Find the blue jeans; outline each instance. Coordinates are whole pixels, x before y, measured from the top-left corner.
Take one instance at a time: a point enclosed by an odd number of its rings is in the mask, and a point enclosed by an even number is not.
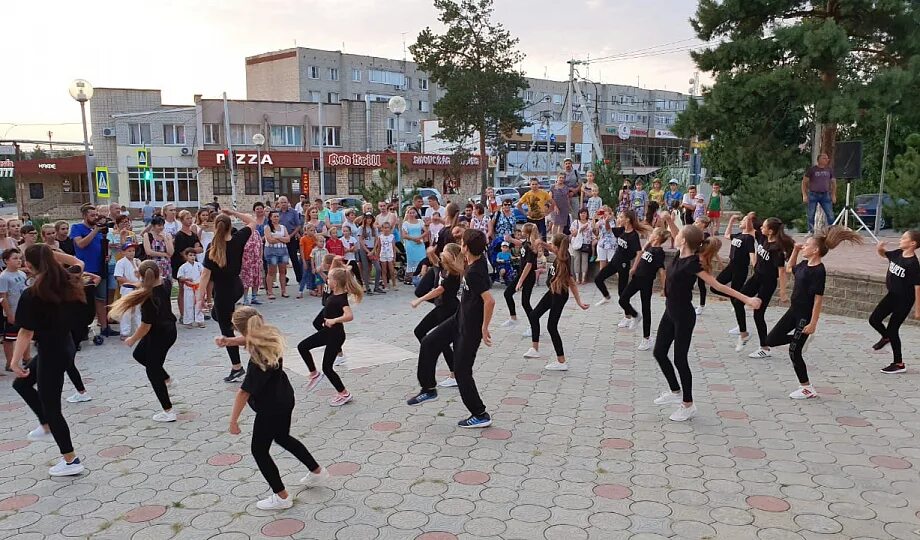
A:
[[[302,293],[305,288],[313,291],[315,288],[315,276],[312,270],[312,260],[305,260],[303,263],[303,270],[302,277],[299,284],[299,292]]]
[[[832,198],[829,192],[819,192],[809,191],[808,196],[808,207],[807,211],[808,229],[810,233],[814,232],[815,215],[817,206],[820,205],[825,215],[828,225],[833,222],[834,217],[833,212]]]

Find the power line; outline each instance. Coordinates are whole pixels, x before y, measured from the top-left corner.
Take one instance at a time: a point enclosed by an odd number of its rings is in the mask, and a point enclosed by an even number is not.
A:
[[[697,50],[704,48],[713,43],[714,42],[708,42],[702,44],[655,51],[630,55],[623,55],[615,57],[609,57],[604,59],[592,60],[590,63],[629,60],[652,57],[656,56],[672,54]]]
[[[638,49],[601,57],[584,61],[581,63],[588,64],[606,60],[606,59],[643,52],[648,51],[689,41],[699,40],[697,38],[688,38],[679,40]]]

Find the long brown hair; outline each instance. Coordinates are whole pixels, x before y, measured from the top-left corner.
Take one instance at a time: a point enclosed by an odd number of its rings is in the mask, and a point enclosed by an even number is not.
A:
[[[772,217],[765,220],[764,224],[768,229],[774,233],[774,241],[778,243],[782,248],[787,259],[791,256],[795,243],[793,239],[786,234],[783,221],[780,218]]]
[[[844,226],[836,225],[827,229],[823,235],[815,235],[813,238],[817,248],[821,257],[824,257],[831,250],[835,248],[844,241],[856,244],[864,244],[864,238],[856,232]]]
[[[449,227],[451,228],[457,224],[457,220],[460,212],[459,206],[455,203],[451,202],[446,207],[446,211],[444,220],[445,224],[445,227]]]
[[[277,368],[281,359],[286,346],[283,335],[277,327],[266,324],[262,315],[254,308],[250,306],[239,306],[232,315],[232,323],[234,327],[245,339],[245,346],[250,355],[251,360],[264,371]]]
[[[344,268],[336,268],[330,269],[328,276],[330,286],[333,290],[337,286],[345,290],[347,294],[351,296],[356,302],[360,302],[363,298],[364,290],[351,271],[349,266]]]
[[[703,268],[707,272],[711,272],[713,265],[713,261],[718,259],[718,253],[721,247],[721,240],[713,235],[705,239],[704,231],[694,225],[690,224],[683,227],[680,232],[688,248],[699,257],[700,262]]]
[[[86,296],[79,274],[71,274],[59,263],[55,260],[53,252],[47,244],[35,244],[25,249],[24,258],[36,273],[33,285],[29,288],[36,298],[51,304],[59,304],[67,302],[86,302]]]
[[[450,274],[456,276],[461,276],[465,269],[465,265],[464,260],[461,254],[461,248],[459,244],[454,243],[450,243],[445,246],[440,258],[440,268]]]
[[[109,312],[113,317],[118,318],[127,312],[136,307],[141,305],[153,296],[153,288],[157,285],[160,278],[160,270],[155,261],[147,259],[141,263],[138,270],[141,278],[141,283],[140,288],[122,297],[111,306]]]
[[[215,220],[215,234],[211,242],[207,256],[209,258],[216,263],[218,267],[223,268],[227,267],[227,236],[231,231],[231,221],[229,217],[225,215],[220,215]]]
[[[540,241],[540,237],[538,229],[536,224],[528,222],[524,224],[521,231],[524,237],[524,240],[532,244],[532,249],[537,250]]]
[[[569,252],[570,239],[568,235],[556,234],[552,239],[552,244],[555,249],[555,258],[554,262],[555,274],[550,283],[550,290],[555,294],[560,294],[564,292],[569,288],[572,277],[571,274],[571,256]]]
[[[628,221],[633,230],[644,236],[646,234],[651,230],[651,226],[647,223],[639,220],[634,210],[626,210],[619,213],[628,220]]]

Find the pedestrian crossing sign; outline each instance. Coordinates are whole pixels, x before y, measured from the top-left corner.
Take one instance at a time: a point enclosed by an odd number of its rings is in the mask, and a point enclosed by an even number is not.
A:
[[[108,172],[108,167],[95,167],[95,173],[97,189],[98,198],[109,198],[110,194]]]
[[[149,166],[149,149],[137,149],[137,165],[140,167],[145,167]]]

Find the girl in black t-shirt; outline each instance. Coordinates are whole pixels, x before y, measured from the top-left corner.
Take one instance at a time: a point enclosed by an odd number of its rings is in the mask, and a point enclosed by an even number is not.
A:
[[[658,328],[653,354],[669,384],[670,391],[663,393],[653,402],[658,405],[675,404],[681,405],[669,416],[672,421],[685,421],[696,415],[697,410],[693,402],[692,391],[692,377],[687,357],[696,320],[696,314],[692,304],[693,288],[697,278],[702,278],[704,282],[726,295],[740,300],[756,309],[761,303],[761,299],[748,297],[720,283],[710,274],[711,262],[721,246],[719,239],[712,237],[704,239],[703,231],[693,225],[688,225],[679,230],[670,215],[662,216],[675,240],[675,245],[680,251],[668,267],[665,285],[666,307]],[[673,342],[674,348],[674,366],[667,355]],[[680,384],[674,372],[675,366],[680,378]]]
[[[348,301],[349,294],[359,303],[363,297],[365,291],[348,268],[333,268],[328,275],[328,283],[331,289],[331,295],[327,298],[324,306],[312,323],[317,332],[300,342],[297,348],[310,372],[307,390],[312,390],[320,381],[324,374],[338,392],[329,401],[331,406],[336,407],[344,405],[352,399],[352,395],[348,392],[334,369],[334,364],[337,354],[341,351],[346,338],[344,324],[353,320],[353,314]],[[322,365],[322,372],[317,371],[310,350],[325,346]]]
[[[139,306],[141,314],[141,323],[132,335],[123,342],[129,346],[138,343],[132,355],[136,361],[145,367],[148,379],[163,410],[153,415],[153,420],[160,422],[174,422],[176,418],[169,395],[167,387],[173,381],[163,367],[168,352],[177,339],[176,318],[172,310],[170,297],[171,289],[165,285],[158,266],[155,261],[147,260],[142,262],[138,270],[141,280],[140,288],[121,298],[111,307],[110,312],[116,319]]]
[[[423,296],[412,301],[410,305],[415,308],[427,301],[432,301],[436,306],[427,314],[414,329],[414,333],[420,343],[427,334],[441,323],[456,313],[459,303],[458,295],[465,267],[460,246],[454,242],[445,246],[439,258],[439,278],[437,286]],[[457,387],[453,371],[453,351],[450,343],[445,343],[441,351],[450,370],[450,376],[437,385],[441,387]]]
[[[697,280],[697,285],[699,292],[700,304],[695,309],[696,315],[702,315],[705,309],[707,296],[707,289],[703,280],[699,278]],[[693,224],[704,232],[704,240],[710,237],[712,235],[707,231],[712,221],[707,216],[703,216],[693,221]],[[717,254],[715,258],[719,258]]]
[[[755,233],[761,226],[754,213],[750,212],[742,218],[740,225],[741,232],[732,234],[736,217],[733,213],[729,220],[723,237],[731,243],[729,262],[717,277],[718,282],[724,284],[729,284],[731,288],[738,291],[742,291],[750,267],[755,264],[757,256],[755,252]],[[739,334],[734,351],[742,352],[749,339],[746,324],[746,317],[743,303],[735,299],[730,299],[735,315],[737,325],[735,329],[729,330],[731,334]],[[718,291],[712,289],[713,294],[722,295]]]
[[[889,261],[888,271],[886,277],[887,293],[869,317],[869,324],[881,335],[881,339],[872,348],[879,351],[890,343],[893,356],[892,363],[880,371],[889,374],[905,373],[906,369],[902,358],[899,328],[909,315],[912,307],[914,307],[914,319],[920,319],[920,264],[915,252],[920,246],[920,231],[907,231],[899,238],[899,249],[886,251],[884,242],[880,242],[877,247],[877,254]],[[887,328],[883,320],[890,315]]]
[[[651,349],[650,338],[651,316],[651,299],[655,278],[659,272],[663,273],[665,255],[662,245],[671,236],[666,228],[659,228],[653,232],[648,243],[632,266],[628,285],[619,299],[619,304],[624,310],[630,321],[629,329],[634,329],[641,320],[643,327],[643,337],[637,349],[643,351]],[[640,293],[642,311],[641,315],[633,308],[630,302],[635,293]]]
[[[532,292],[536,282],[536,273],[539,254],[543,252],[543,243],[537,226],[533,223],[527,223],[521,228],[522,239],[511,238],[511,242],[520,248],[520,261],[516,280],[507,286],[503,294],[509,311],[509,319],[500,325],[506,328],[516,326],[518,321],[515,307],[514,294],[519,291],[521,292],[521,302],[526,318],[533,311],[531,300]],[[523,331],[525,336],[530,336],[530,329],[528,325]]]
[[[547,326],[556,354],[556,361],[546,365],[544,369],[552,371],[568,371],[568,366],[564,352],[562,340],[558,330],[558,323],[565,305],[569,298],[570,291],[575,298],[577,305],[585,311],[589,306],[581,301],[576,280],[571,271],[571,256],[569,252],[570,236],[556,233],[548,247],[555,255],[555,259],[548,269],[547,291],[528,316],[530,324],[532,343],[531,348],[524,354],[524,358],[540,358],[539,345],[540,330],[539,325],[540,318],[549,311]]]
[[[772,356],[769,346],[766,342],[767,332],[765,312],[779,284],[780,297],[783,302],[787,301],[786,286],[786,274],[783,270],[786,261],[791,254],[794,244],[793,240],[785,233],[783,221],[774,217],[764,221],[755,237],[755,251],[756,257],[753,275],[744,284],[741,291],[744,295],[759,297],[762,303],[759,308],[754,310],[753,316],[759,339],[759,347],[747,356],[760,359]],[[739,345],[743,348],[746,343],[743,339]]]
[[[767,346],[789,345],[789,355],[801,387],[789,394],[791,399],[807,399],[817,397],[817,393],[810,382],[802,354],[807,338],[815,333],[822,308],[825,288],[826,272],[821,258],[844,241],[859,244],[863,242],[862,237],[857,233],[843,226],[831,226],[823,236],[813,236],[807,239],[804,244],[795,245],[785,272],[793,273],[795,278],[790,307],[767,335]],[[806,260],[797,263],[799,253]]]
[[[217,346],[244,346],[251,355],[247,373],[236,396],[230,418],[229,433],[236,435],[241,433],[238,423],[239,417],[247,402],[256,414],[253,424],[251,448],[255,460],[260,471],[272,489],[273,495],[257,502],[257,508],[264,510],[289,509],[294,504],[282,481],[279,471],[270,454],[270,446],[275,442],[294,456],[312,472],[301,479],[302,484],[316,486],[329,477],[328,471],[320,466],[302,443],[289,434],[294,404],[294,391],[282,367],[282,355],[285,348],[284,338],[277,328],[266,324],[263,318],[255,308],[242,306],[232,314],[232,325],[242,335],[233,337],[220,336],[215,339]]]
[[[603,297],[596,305],[600,306],[609,302],[611,297],[604,281],[616,273],[617,275],[618,296],[622,297],[628,284],[630,270],[642,250],[640,235],[648,232],[649,226],[645,223],[638,220],[634,211],[628,210],[619,213],[617,217],[617,227],[610,229],[616,238],[617,247],[612,260],[597,275],[594,282]],[[625,312],[624,317],[618,324],[618,328],[626,328],[630,326],[631,315]]]

